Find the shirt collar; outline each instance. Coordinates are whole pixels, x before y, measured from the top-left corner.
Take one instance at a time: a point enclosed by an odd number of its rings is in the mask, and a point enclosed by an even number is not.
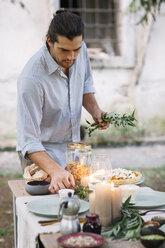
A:
[[[59,66],[58,65],[54,59],[53,59],[48,50],[45,44],[43,48],[44,52],[45,60],[47,65],[49,74],[51,74],[57,70]]]

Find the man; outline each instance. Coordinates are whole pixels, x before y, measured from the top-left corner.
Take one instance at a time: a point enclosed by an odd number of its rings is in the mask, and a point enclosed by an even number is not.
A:
[[[101,122],[101,116],[103,112],[99,107],[95,99],[93,83],[89,61],[86,46],[83,40],[83,34],[84,26],[79,16],[69,12],[60,10],[56,14],[50,24],[47,35],[46,45],[39,50],[29,61],[24,68],[18,80],[18,117],[17,121],[18,137],[17,150],[20,155],[22,168],[33,162],[49,174],[51,180],[50,187],[50,191],[54,193],[63,188],[68,188],[74,185],[74,179],[72,175],[63,168],[66,166],[65,157],[65,153],[68,142],[78,142],[80,138],[80,126],[81,110],[82,104],[92,116],[95,121]],[[108,126],[103,122],[103,129]]]

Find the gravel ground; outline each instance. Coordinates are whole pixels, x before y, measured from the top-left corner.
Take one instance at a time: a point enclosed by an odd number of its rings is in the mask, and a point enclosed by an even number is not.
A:
[[[93,157],[101,152],[104,153],[108,153],[110,156],[113,169],[114,168],[122,167],[123,168],[151,168],[156,167],[165,166],[165,144],[154,144],[156,145],[140,146],[141,147],[137,146],[138,147],[132,146],[128,146],[113,148],[94,148],[93,151]],[[21,168],[20,166],[19,159],[16,152],[10,152],[4,151],[6,152],[0,152],[0,169],[1,171],[14,172],[21,172]]]

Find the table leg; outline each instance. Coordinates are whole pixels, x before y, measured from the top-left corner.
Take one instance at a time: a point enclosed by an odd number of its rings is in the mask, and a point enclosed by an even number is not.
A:
[[[14,247],[17,248],[17,236],[18,238],[17,233],[17,222],[16,207],[16,198],[13,193],[13,214],[14,228]]]

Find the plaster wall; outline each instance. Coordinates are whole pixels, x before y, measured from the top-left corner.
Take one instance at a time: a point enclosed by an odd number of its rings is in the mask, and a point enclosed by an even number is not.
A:
[[[140,76],[134,89],[135,103],[137,107],[139,113],[139,117],[142,122],[146,121],[154,117],[159,117],[157,118],[165,119],[165,110],[164,112],[165,106],[165,27],[165,3],[161,9],[160,13],[157,17],[156,22],[153,22],[148,42],[146,49],[143,66],[142,65]]]
[[[45,37],[50,20],[52,18],[54,9],[53,2],[55,1],[47,0],[24,0],[25,8],[22,8],[17,0],[15,0],[12,4],[11,0],[0,0],[0,32],[1,36],[0,43],[0,142],[4,144],[3,142],[8,139],[13,139],[16,135],[16,115],[17,79],[22,69],[31,56],[41,47],[42,47],[45,41]]]
[[[53,4],[59,1],[47,0],[24,0],[25,8],[20,7],[19,1],[15,0],[15,4],[11,4],[11,0],[0,0],[0,31],[1,35],[0,44],[0,145],[4,145],[5,140],[15,138],[16,134],[16,87],[17,79],[23,67],[28,60],[44,43],[48,26],[54,10],[59,7]],[[164,29],[165,23],[165,10],[163,8],[155,23],[153,23],[145,55],[144,61],[141,66],[140,71],[140,76],[137,80],[137,84],[133,88],[132,94],[133,103],[128,96],[128,89],[134,73],[134,67],[125,68],[119,67],[105,68],[99,69],[93,68],[93,75],[96,91],[96,97],[101,107],[105,111],[114,111],[123,112],[131,108],[136,107],[142,122],[157,115],[165,119],[165,72],[164,68],[165,54],[165,33]],[[82,122],[90,118],[86,111],[83,110]],[[139,39],[138,42],[143,44],[143,39]],[[130,42],[127,46],[135,45]],[[139,33],[133,32],[137,37]],[[141,50],[137,51],[140,55]],[[133,64],[132,59],[130,64]]]
[[[94,69],[92,70],[93,74],[93,78],[96,92],[96,98],[102,110],[106,112],[110,112],[117,111],[118,113],[122,113],[126,110],[130,109],[132,107],[129,102],[128,97],[128,85],[132,74],[132,70],[130,69]],[[83,109],[82,116],[82,122],[85,123],[85,119],[91,119],[91,117],[87,112],[87,111]]]

